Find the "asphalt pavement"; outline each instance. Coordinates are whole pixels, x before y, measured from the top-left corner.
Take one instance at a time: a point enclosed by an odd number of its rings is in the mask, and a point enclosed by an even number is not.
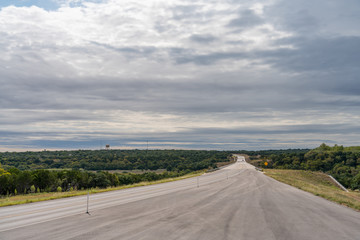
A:
[[[89,208],[90,214],[86,214],[87,200],[85,196],[0,208],[0,240],[25,239],[99,239],[103,240],[110,239],[150,239],[154,240],[171,239],[198,239],[211,240],[232,239],[245,240],[249,239],[270,240],[276,239],[317,240],[360,240],[360,213],[353,210],[276,181],[255,170],[253,166],[247,164],[240,155],[237,163],[220,170],[197,177],[179,181],[98,194],[90,195]]]

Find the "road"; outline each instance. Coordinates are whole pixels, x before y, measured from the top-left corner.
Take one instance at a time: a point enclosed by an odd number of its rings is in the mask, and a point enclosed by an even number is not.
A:
[[[157,240],[168,239],[200,239],[213,240],[228,239],[295,240],[314,239],[319,240],[360,239],[360,213],[276,181],[255,170],[252,166],[243,161],[243,157],[239,156],[236,163],[220,170],[195,178],[149,186],[91,195],[89,210],[90,214],[86,214],[86,196],[0,208],[0,240],[25,239],[125,239],[153,239]]]

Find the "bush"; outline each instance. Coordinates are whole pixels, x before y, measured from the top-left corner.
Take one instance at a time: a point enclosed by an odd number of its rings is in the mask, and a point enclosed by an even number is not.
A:
[[[360,189],[360,173],[359,173],[352,179],[351,183],[351,187],[353,190],[356,189]]]

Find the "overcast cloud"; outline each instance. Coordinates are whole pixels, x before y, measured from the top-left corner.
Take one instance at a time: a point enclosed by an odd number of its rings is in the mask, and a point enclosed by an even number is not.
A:
[[[36,149],[98,149],[109,143],[113,148],[145,148],[148,140],[150,148],[252,149],[309,148],[318,146],[323,142],[330,144],[360,145],[360,29],[360,2],[356,0],[321,0],[315,1],[301,0],[249,0],[245,1],[223,0],[183,0],[179,1],[151,0],[144,1],[128,0],[58,0],[46,1],[24,0],[20,1],[1,1],[0,8],[0,151]]]

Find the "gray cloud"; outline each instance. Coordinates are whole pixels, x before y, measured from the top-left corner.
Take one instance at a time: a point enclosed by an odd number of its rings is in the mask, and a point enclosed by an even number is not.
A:
[[[178,20],[183,20],[187,21],[195,19],[196,20],[198,20],[200,16],[198,15],[202,15],[202,6],[195,3],[196,4],[183,5],[179,5],[177,6],[172,8],[173,19]]]
[[[124,54],[129,57],[137,57],[142,56],[140,57],[149,56],[152,54],[157,50],[156,48],[151,46],[143,47],[136,46],[128,47],[115,47],[111,45],[102,43],[94,42],[96,41],[91,41],[90,43],[96,46],[98,46],[106,49],[112,51],[118,52]]]
[[[264,21],[252,11],[250,10],[243,10],[238,13],[238,17],[230,21],[227,25],[229,27],[241,29],[243,30],[249,28],[262,24]]]
[[[332,136],[341,134],[350,137],[358,133],[359,126],[349,126],[341,124],[312,124],[308,125],[284,126],[279,125],[271,127],[255,128],[205,128],[183,129],[175,133],[163,132],[159,132],[155,135],[150,133],[143,132],[134,134],[101,132],[73,132],[73,139],[65,140],[50,139],[59,136],[70,134],[65,132],[26,132],[0,132],[4,137],[1,144],[7,144],[6,138],[22,138],[21,145],[25,145],[30,144],[39,148],[68,148],[72,149],[83,148],[96,148],[103,147],[104,143],[110,144],[111,146],[120,147],[136,146],[141,148],[145,148],[145,142],[150,140],[150,146],[154,148],[162,147],[169,148],[176,148],[180,146],[183,148],[193,148],[195,147],[209,149],[243,149],[240,147],[245,146],[249,149],[258,149],[260,145],[266,148],[273,146],[294,147],[300,144],[313,147],[322,142],[333,143],[337,142],[327,139]],[[49,140],[35,140],[27,139],[28,135],[41,137]],[[197,136],[195,139],[189,139],[188,135]]]
[[[238,52],[216,52],[218,53],[213,53],[202,55],[190,55],[176,56],[176,62],[180,64],[191,63],[197,64],[200,65],[210,65],[216,63],[217,61],[235,59],[247,58],[247,54]]]
[[[194,134],[215,135],[221,135],[225,134],[232,135],[277,135],[286,134],[284,135],[293,134],[344,134],[359,133],[359,125],[353,125],[351,126],[343,124],[309,124],[307,125],[303,125],[281,126],[261,127],[255,128],[241,128],[243,129],[236,128],[234,129],[230,128],[226,129],[220,128],[213,128],[193,129],[189,130]]]
[[[305,2],[300,0],[271,2],[265,1],[202,1],[185,1],[180,5],[166,1],[156,2],[142,2],[137,5],[130,1],[119,3],[112,1],[86,6],[81,4],[75,9],[65,7],[60,11],[48,12],[39,8],[2,8],[0,14],[0,49],[0,132],[3,146],[34,148],[97,148],[100,141],[108,141],[114,146],[138,147],[143,141],[151,140],[161,147],[250,149],[316,146],[322,142],[354,145],[358,143],[360,91],[358,82],[360,55],[360,33],[357,26],[360,21],[357,11],[360,7],[358,2],[350,0],[345,4],[334,1]],[[106,9],[113,13],[110,17]]]
[[[282,0],[265,8],[265,14],[278,28],[284,28],[300,35],[305,35],[309,36],[314,35],[318,36],[322,34],[330,36],[332,35],[338,36],[339,34],[348,35],[358,35],[358,31],[354,27],[359,23],[360,19],[359,14],[355,14],[360,11],[360,5],[358,1],[354,0],[346,0],[345,2],[341,2],[334,0],[325,1],[323,0],[314,2],[297,0],[291,1]]]
[[[293,40],[289,39],[285,41],[288,43],[294,44],[295,49],[283,49],[272,51],[267,51],[260,53],[260,58],[268,58],[270,64],[275,64],[277,68],[288,69],[294,71],[327,71],[358,70],[357,62],[360,62],[360,37],[338,37],[334,38],[296,39]]]
[[[204,44],[213,42],[217,40],[217,38],[211,35],[203,35],[195,34],[190,37],[190,40],[198,43],[204,43]]]

